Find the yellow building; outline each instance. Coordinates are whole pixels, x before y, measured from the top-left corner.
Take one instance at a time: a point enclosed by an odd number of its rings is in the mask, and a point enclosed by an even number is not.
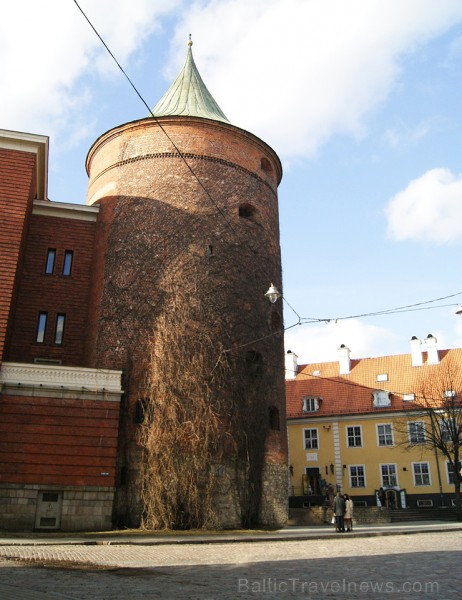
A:
[[[423,345],[415,336],[411,341],[410,354],[351,360],[349,348],[341,345],[338,361],[297,366],[297,356],[289,351],[286,356],[286,390],[291,492],[291,507],[321,504],[337,490],[350,494],[356,505],[375,506],[385,505],[391,508],[452,506],[454,498],[454,470],[448,459],[428,446],[430,423],[422,407],[429,398],[440,403],[442,398],[455,402],[462,397],[462,349],[438,350],[434,336],[429,335]]]

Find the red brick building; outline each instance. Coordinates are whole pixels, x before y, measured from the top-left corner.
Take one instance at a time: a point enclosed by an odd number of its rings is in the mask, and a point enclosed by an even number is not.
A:
[[[234,472],[232,488],[217,501],[222,526],[252,523],[283,524],[287,513],[287,453],[283,369],[282,308],[263,298],[271,281],[281,287],[277,187],[283,173],[277,155],[263,141],[229,123],[201,81],[190,50],[183,71],[149,117],[121,125],[102,135],[90,149],[87,160],[89,179],[87,206],[50,202],[47,198],[47,137],[0,131],[0,363],[0,528],[102,529],[115,523],[138,527],[143,513],[140,472],[144,458],[138,440],[140,402],[145,401],[152,378],[152,353],[161,353],[159,323],[168,322],[172,309],[186,293],[195,309],[176,324],[180,350],[169,347],[167,364],[179,363],[191,339],[190,355],[204,334],[216,341],[217,359],[226,355],[230,378],[209,388],[212,396],[238,397],[241,409],[258,416],[260,433],[249,432],[256,441],[220,465],[220,472]],[[244,494],[239,485],[248,466],[240,464],[236,456],[249,455],[254,473]],[[191,372],[186,377],[201,380],[208,374]],[[247,417],[239,427],[251,426]]]
[[[48,141],[46,137],[0,130],[0,262],[1,266],[0,287],[0,503],[0,527],[6,529],[103,529],[111,526],[116,477],[116,458],[121,387],[121,371],[90,368],[86,355],[88,301],[92,279],[91,270],[98,210],[90,207],[53,203],[47,200],[47,175]]]

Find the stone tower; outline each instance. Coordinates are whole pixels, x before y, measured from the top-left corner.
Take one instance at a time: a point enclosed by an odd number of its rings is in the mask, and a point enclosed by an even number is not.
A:
[[[115,521],[134,527],[142,522],[166,526],[166,521],[156,521],[156,514],[163,513],[162,498],[171,506],[167,525],[175,527],[211,524],[224,527],[257,524],[278,526],[286,521],[288,488],[285,412],[282,304],[270,304],[264,296],[271,282],[281,289],[277,187],[283,174],[277,154],[259,138],[229,122],[205,86],[194,63],[190,41],[186,61],[178,77],[148,117],[117,126],[101,136],[90,149],[86,162],[89,179],[87,205],[100,204],[98,245],[94,261],[94,283],[91,295],[88,358],[91,366],[123,370],[125,397],[121,412]],[[213,520],[196,514],[211,499],[208,515],[214,514]],[[191,475],[195,482],[183,487]]]

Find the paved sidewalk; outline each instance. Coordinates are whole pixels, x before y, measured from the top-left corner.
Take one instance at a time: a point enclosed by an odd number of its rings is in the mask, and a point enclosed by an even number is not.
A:
[[[305,526],[290,526],[276,531],[226,532],[192,532],[188,533],[180,532],[171,533],[134,531],[122,532],[116,531],[92,533],[18,533],[0,532],[0,546],[27,545],[75,545],[79,544],[122,545],[198,544],[281,541],[286,540],[292,541],[314,539],[337,538],[341,536],[350,537],[367,537],[393,535],[407,535],[425,532],[437,532],[462,531],[462,522],[432,521],[415,521],[400,523],[389,523],[377,525],[356,525],[354,531],[342,534],[336,533],[331,525]]]

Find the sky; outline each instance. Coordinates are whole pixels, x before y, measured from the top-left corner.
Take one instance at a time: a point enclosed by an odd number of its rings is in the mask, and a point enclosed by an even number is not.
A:
[[[179,72],[186,57],[188,34],[192,33],[194,60],[207,86],[230,122],[265,140],[278,154],[285,169],[279,192],[286,350],[297,353],[300,363],[336,360],[341,343],[350,348],[352,358],[408,353],[411,336],[424,340],[431,332],[438,340],[438,348],[462,347],[462,317],[454,314],[462,299],[461,261],[462,231],[462,4],[459,0],[149,0],[79,0],[79,4],[149,106],[153,107]],[[0,128],[50,136],[49,199],[60,202],[85,203],[87,182],[84,157],[97,137],[114,126],[147,116],[147,109],[111,58],[73,0],[17,0],[0,6]]]

